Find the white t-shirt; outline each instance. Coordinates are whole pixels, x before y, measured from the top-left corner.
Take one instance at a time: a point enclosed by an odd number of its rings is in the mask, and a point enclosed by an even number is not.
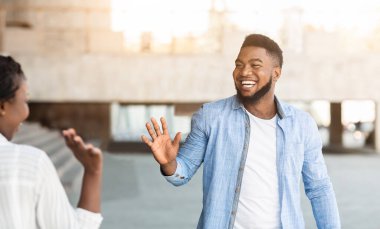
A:
[[[25,229],[35,229],[39,228],[44,229],[76,229],[83,228],[94,229],[99,228],[102,220],[101,214],[90,212],[84,209],[79,208],[75,209],[71,206],[55,169],[52,163],[45,152],[30,146],[13,144],[0,134],[0,228]]]
[[[234,229],[276,229],[280,228],[280,213],[279,196],[278,181],[276,161],[276,123],[277,115],[273,118],[269,120],[260,119],[247,112],[249,116],[251,128],[250,139],[247,157],[243,175],[239,200],[234,227]]]

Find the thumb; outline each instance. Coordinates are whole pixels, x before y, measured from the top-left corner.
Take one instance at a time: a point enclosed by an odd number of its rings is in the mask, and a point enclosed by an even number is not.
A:
[[[178,132],[175,137],[173,141],[174,146],[175,145],[179,145],[181,138],[181,132]]]

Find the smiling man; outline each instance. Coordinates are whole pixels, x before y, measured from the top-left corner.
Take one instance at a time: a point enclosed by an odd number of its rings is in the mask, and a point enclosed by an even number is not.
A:
[[[143,141],[150,147],[154,157],[160,165],[162,173],[169,182],[177,186],[187,183],[203,162],[203,208],[197,228],[215,229],[219,228],[240,229],[244,228],[271,229],[292,229],[305,228],[300,203],[300,180],[303,179],[306,194],[310,200],[318,228],[340,228],[340,220],[334,192],[327,171],[321,150],[322,145],[316,123],[310,115],[279,100],[275,95],[275,86],[280,77],[283,62],[282,51],[278,45],[268,37],[258,34],[252,34],[245,38],[235,63],[233,77],[237,93],[232,97],[203,105],[201,109],[193,115],[191,131],[183,145],[179,144],[181,136],[179,132],[172,141],[170,137],[165,119],[161,117],[162,131],[156,120],[152,118],[153,127],[147,122],[147,129],[152,139],[142,136]]]

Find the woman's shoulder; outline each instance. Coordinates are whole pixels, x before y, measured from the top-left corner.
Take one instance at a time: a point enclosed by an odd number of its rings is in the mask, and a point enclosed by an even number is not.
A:
[[[46,153],[42,150],[30,145],[18,144],[9,144],[9,147],[7,147],[6,153],[12,158],[17,160],[19,164],[20,165],[25,168],[29,167],[29,170],[38,170],[42,163],[43,164],[48,163],[51,161],[50,160]]]
[[[8,144],[1,145],[0,150],[0,151],[3,155],[5,154],[12,157],[25,157],[29,158],[29,156],[33,157],[31,158],[40,157],[47,154],[46,153],[40,149],[37,148],[33,146],[21,144],[18,144],[9,142]]]
[[[25,145],[10,143],[12,144],[2,145],[0,148],[0,171],[5,176],[0,176],[0,180],[6,181],[8,180],[12,180],[17,183],[18,182],[21,184],[36,185],[41,182],[42,178],[44,172],[50,171],[51,163],[49,158],[45,152],[35,147],[29,145]]]
[[[15,147],[18,152],[20,155],[21,156],[27,158],[32,158],[38,160],[45,159],[47,158],[47,154],[42,150],[30,145],[16,144],[15,143]]]

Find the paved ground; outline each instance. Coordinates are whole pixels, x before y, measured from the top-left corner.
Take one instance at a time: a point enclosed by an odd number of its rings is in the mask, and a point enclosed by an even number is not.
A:
[[[158,166],[150,155],[146,154],[105,154],[105,166],[103,200],[102,204],[104,220],[101,228],[108,229],[184,229],[195,229],[201,209],[201,170],[187,185],[180,187],[173,187],[161,177]],[[342,229],[380,229],[380,155],[345,155],[327,154],[325,158],[337,197],[342,223]],[[308,229],[316,228],[308,200],[303,195],[302,202],[306,224]]]

